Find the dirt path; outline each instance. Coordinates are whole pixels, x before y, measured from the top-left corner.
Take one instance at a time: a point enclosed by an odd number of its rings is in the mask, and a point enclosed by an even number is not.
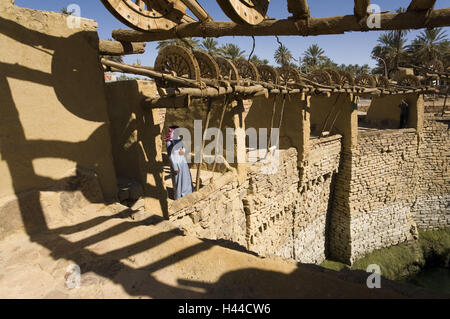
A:
[[[251,254],[219,246],[214,242],[201,240],[183,235],[166,221],[157,216],[151,216],[141,221],[134,220],[125,212],[108,207],[98,211],[94,218],[88,218],[71,226],[61,227],[32,238],[22,234],[13,235],[0,242],[0,298],[201,298],[395,298],[431,296],[423,290],[399,285],[386,280],[382,281],[382,289],[368,289],[365,283],[367,275],[361,272],[336,272],[310,265],[298,265],[292,262],[275,259],[262,259]],[[66,287],[67,268],[72,263],[81,267],[81,287],[72,289]]]

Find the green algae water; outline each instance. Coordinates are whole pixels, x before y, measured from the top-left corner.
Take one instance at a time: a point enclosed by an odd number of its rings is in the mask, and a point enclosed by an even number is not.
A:
[[[406,280],[405,282],[418,286],[429,289],[448,294],[450,294],[450,268],[428,268],[430,269],[425,269],[416,275]]]

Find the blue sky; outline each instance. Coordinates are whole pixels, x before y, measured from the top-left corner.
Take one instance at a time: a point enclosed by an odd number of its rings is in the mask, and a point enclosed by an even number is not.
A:
[[[305,37],[293,36],[280,38],[284,45],[288,47],[296,58],[302,55],[306,48],[312,44],[317,44],[325,50],[327,56],[337,63],[354,64],[368,64],[373,67],[377,63],[370,58],[370,52],[375,45],[380,32],[355,32],[342,35],[331,35],[312,37]],[[112,16],[103,6],[100,0],[74,0],[70,1],[52,0],[15,0],[15,4],[19,6],[41,10],[56,11],[71,4],[78,4],[81,9],[81,16],[92,19],[97,21],[99,25],[98,30],[101,39],[111,38],[111,30],[126,27]],[[312,17],[321,17],[352,14],[354,1],[350,0],[309,0]],[[256,45],[254,54],[258,55],[260,58],[267,59],[274,65],[273,54],[278,46],[275,37],[256,37]],[[268,15],[273,18],[281,19],[289,16],[286,0],[271,0]],[[210,14],[215,20],[230,21],[223,13],[215,0],[199,0],[199,2]],[[407,7],[411,0],[373,0],[372,3],[380,6],[382,11],[395,11],[399,6]],[[252,47],[252,37],[224,37],[218,39],[219,44],[230,42],[238,45],[249,54]],[[143,65],[153,65],[157,53],[155,49],[156,43],[148,43],[146,53],[138,57]],[[444,8],[449,6],[449,0],[437,0],[435,8]],[[135,62],[138,56],[134,55],[126,57],[125,61],[129,63]],[[419,31],[413,31],[407,36],[411,39],[415,37]],[[444,28],[449,35],[450,27]]]

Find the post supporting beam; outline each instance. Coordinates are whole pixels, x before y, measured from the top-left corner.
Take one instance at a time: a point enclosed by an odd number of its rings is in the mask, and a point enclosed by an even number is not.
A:
[[[102,55],[119,56],[123,55],[136,54],[140,54],[145,53],[146,42],[139,42],[135,43],[129,42],[124,42],[105,40],[99,40],[99,53]]]
[[[288,0],[288,11],[294,15],[292,16],[296,19],[308,19],[310,16],[310,11],[309,6],[307,2],[307,0]]]
[[[410,12],[415,11],[424,11],[431,10],[434,6],[436,2],[436,0],[412,0],[407,10],[408,11]]]
[[[367,9],[370,4],[370,0],[355,0],[354,3],[354,14],[358,19],[359,20],[367,16]]]

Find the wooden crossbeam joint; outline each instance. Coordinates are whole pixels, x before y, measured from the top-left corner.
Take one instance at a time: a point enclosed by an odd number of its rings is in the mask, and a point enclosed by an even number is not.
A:
[[[410,12],[415,11],[429,11],[433,9],[435,5],[436,1],[437,0],[412,0],[407,10],[408,11]]]
[[[310,16],[310,11],[309,6],[307,2],[307,0],[288,0],[288,11],[293,14],[293,18],[296,19],[308,19]]]

